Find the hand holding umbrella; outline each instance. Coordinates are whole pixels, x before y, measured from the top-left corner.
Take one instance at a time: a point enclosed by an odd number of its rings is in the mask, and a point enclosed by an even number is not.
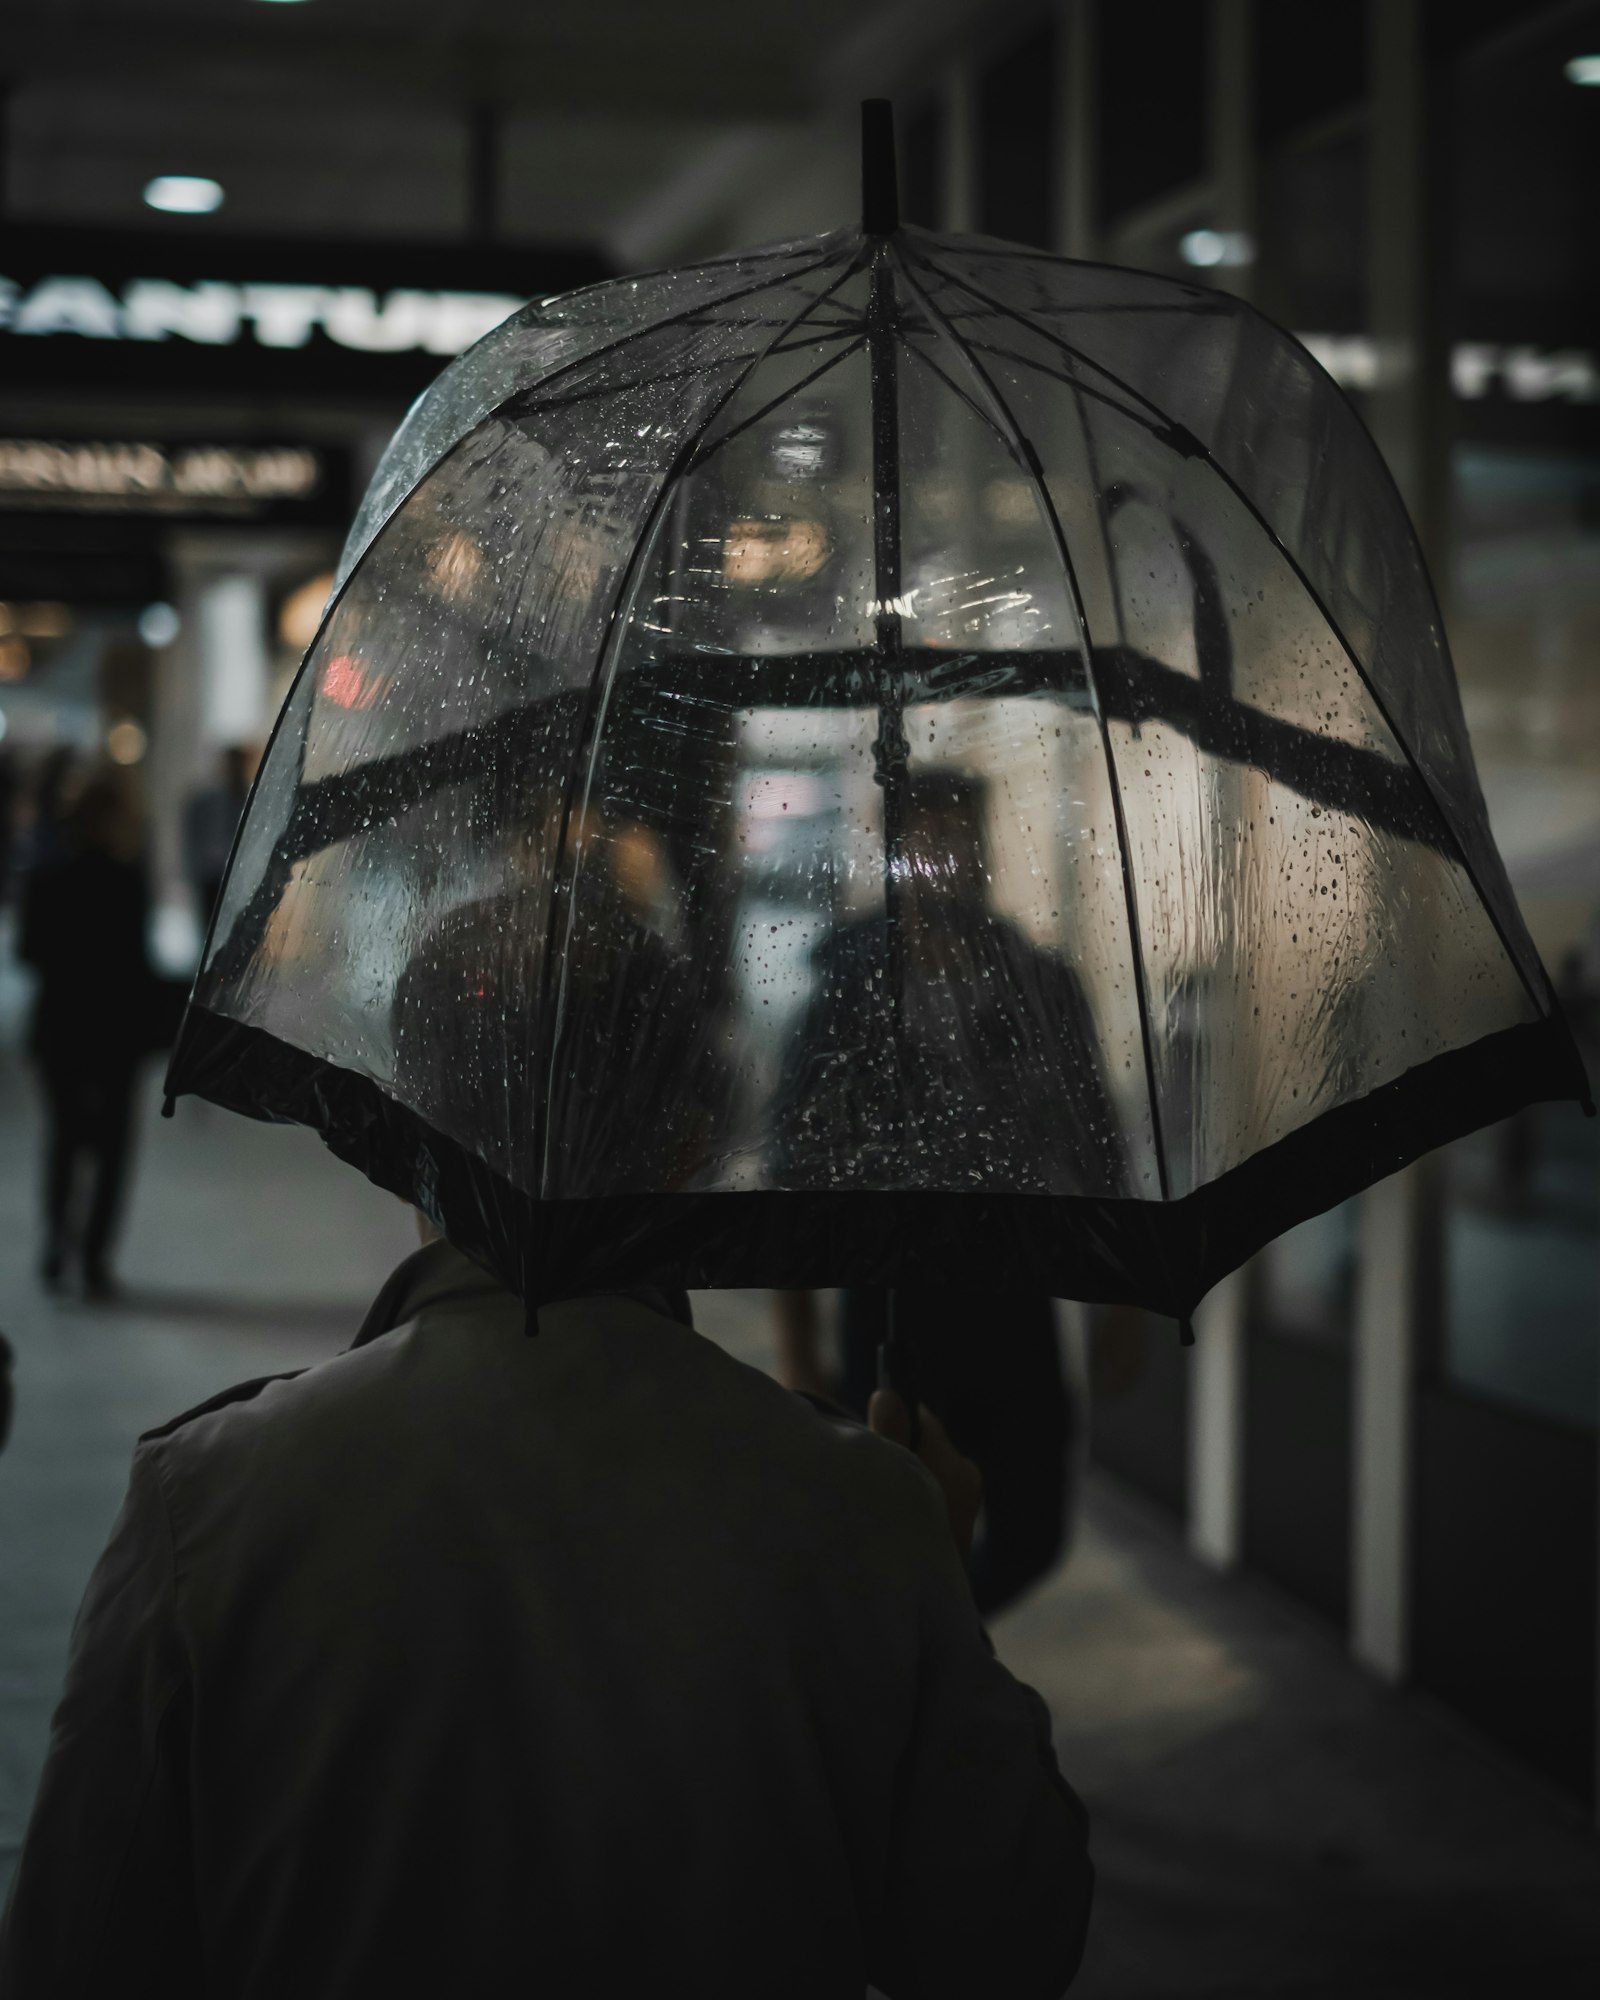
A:
[[[872,1395],[867,1416],[871,1430],[914,1452],[938,1484],[944,1500],[953,1539],[964,1563],[970,1561],[976,1521],[983,1499],[983,1478],[976,1464],[956,1450],[938,1417],[923,1404],[916,1410],[916,1431],[913,1435],[913,1412],[892,1388],[882,1388]]]

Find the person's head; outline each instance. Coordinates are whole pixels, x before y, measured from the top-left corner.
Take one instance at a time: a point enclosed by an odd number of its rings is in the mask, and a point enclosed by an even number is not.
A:
[[[140,850],[141,831],[139,813],[126,780],[108,771],[91,776],[77,795],[68,816],[73,841],[80,850],[96,852],[125,863],[136,859]]]
[[[57,746],[46,754],[38,768],[33,787],[34,818],[40,826],[51,826],[66,818],[82,782],[81,768],[78,754],[71,746]]]

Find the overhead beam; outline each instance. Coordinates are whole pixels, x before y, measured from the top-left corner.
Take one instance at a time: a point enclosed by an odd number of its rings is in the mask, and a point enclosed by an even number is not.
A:
[[[366,104],[384,92],[449,105],[483,102],[588,116],[652,115],[663,120],[797,118],[817,110],[818,94],[811,67],[765,37],[720,50],[715,60],[663,10],[659,36],[562,35],[559,31],[514,38],[478,35],[417,37],[360,33],[302,20],[187,15],[168,24],[112,13],[44,10],[0,28],[0,72],[23,84],[57,79],[79,85],[115,80],[121,87],[148,85],[166,95],[271,95],[285,102],[322,90],[358,91]]]

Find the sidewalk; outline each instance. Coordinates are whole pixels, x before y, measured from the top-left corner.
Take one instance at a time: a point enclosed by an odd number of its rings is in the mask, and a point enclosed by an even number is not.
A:
[[[1331,1635],[1253,1579],[1216,1577],[1191,1559],[1168,1522],[1104,1482],[1092,1481],[1076,1547],[1062,1575],[994,1628],[1000,1654],[1051,1703],[1061,1766],[1089,1804],[1099,1881],[1095,1921],[1073,2000],[1151,2000],[1167,1995],[1333,2000],[1592,1999],[1600,1990],[1600,1838],[1579,1814],[1422,1699],[1392,1693],[1351,1665]]]
[[[1591,2000],[1600,1989],[1600,1841],[1579,1818],[1436,1711],[1382,1689],[1352,1668],[1332,1640],[1252,1581],[1214,1577],[1190,1561],[1170,1528],[1107,1485],[1091,1481],[1071,1563],[1049,1586],[994,1628],[1003,1657],[1051,1701],[1062,1765],[1091,1805],[1100,1889],[1088,1956],[1074,1993],[1086,2000],[1149,2000],[1168,1995],[1325,1996],[1325,2000],[1443,2000],[1493,1992],[1512,2000]],[[0,1896],[27,1816],[79,1594],[119,1504],[136,1435],[231,1382],[312,1362],[347,1343],[379,1281],[414,1241],[400,1206],[333,1161],[307,1133],[258,1126],[190,1102],[163,1123],[151,1078],[123,1268],[126,1302],[98,1310],[45,1298],[33,1278],[35,1110],[19,1058],[0,1047],[0,1323],[17,1349],[18,1414],[11,1446],[0,1459]],[[697,1294],[701,1329],[758,1366],[768,1355],[762,1294]]]

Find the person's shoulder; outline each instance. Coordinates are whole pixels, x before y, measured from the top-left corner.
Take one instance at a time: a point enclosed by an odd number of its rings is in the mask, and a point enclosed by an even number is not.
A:
[[[298,1380],[308,1370],[294,1370],[255,1378],[226,1388],[163,1423],[141,1434],[138,1441],[140,1446],[158,1445],[217,1413],[255,1402],[270,1385]]]
[[[384,1373],[389,1342],[380,1340],[299,1369],[254,1378],[226,1388],[140,1436],[139,1447],[155,1454],[166,1468],[193,1467],[240,1449],[247,1440],[290,1439],[316,1426],[319,1416],[348,1401],[342,1390],[361,1391],[356,1379]]]

